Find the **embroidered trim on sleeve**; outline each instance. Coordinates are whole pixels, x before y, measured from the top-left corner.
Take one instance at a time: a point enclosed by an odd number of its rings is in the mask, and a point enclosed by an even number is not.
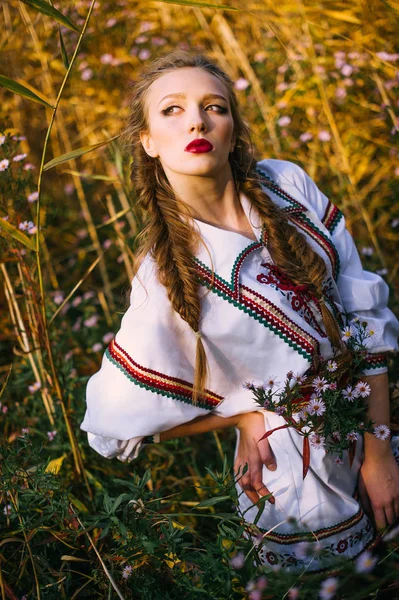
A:
[[[340,221],[344,216],[340,209],[329,200],[324,214],[321,220],[324,225],[328,231],[332,234]]]
[[[151,369],[146,368],[134,361],[130,355],[113,339],[105,351],[106,357],[131,381],[135,384],[152,392],[193,405],[192,397],[193,391],[193,385],[187,381],[169,376]],[[220,404],[224,398],[206,389],[205,391],[206,395],[194,405],[206,409],[211,410]]]
[[[283,208],[292,221],[316,242],[317,242],[327,255],[331,263],[334,279],[337,280],[340,269],[340,259],[337,250],[332,242],[306,215],[308,209],[275,183],[271,178],[267,176],[260,170],[256,169],[256,171],[260,176],[263,185],[275,194],[287,202],[289,206]],[[338,223],[341,218],[335,210],[331,210],[331,216],[327,215],[331,229],[330,231],[323,221],[323,224],[326,228],[331,233]],[[333,204],[330,202],[331,206],[335,208]]]
[[[387,357],[386,354],[380,353],[369,353],[365,359],[365,363],[364,368],[366,370],[383,368],[384,367],[388,367]]]

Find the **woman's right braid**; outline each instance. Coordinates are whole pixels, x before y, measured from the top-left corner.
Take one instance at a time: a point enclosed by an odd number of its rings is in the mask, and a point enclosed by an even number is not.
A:
[[[160,165],[156,162],[148,171],[145,177],[138,176],[137,189],[139,193],[139,204],[146,213],[147,217],[147,223],[144,231],[145,245],[145,251],[150,251],[156,263],[160,283],[166,287],[168,297],[174,309],[190,326],[195,333],[199,331],[201,315],[201,307],[193,255],[195,255],[195,242],[199,240],[189,224],[184,222],[180,217],[174,192],[170,186]],[[194,382],[193,400],[196,402],[205,384],[207,373],[207,361],[201,337],[196,338],[196,376]]]

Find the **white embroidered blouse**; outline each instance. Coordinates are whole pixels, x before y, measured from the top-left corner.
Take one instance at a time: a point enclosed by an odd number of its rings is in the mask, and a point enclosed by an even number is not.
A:
[[[136,458],[141,447],[151,440],[151,436],[211,412],[224,417],[260,409],[251,391],[242,386],[247,381],[262,382],[272,374],[283,383],[289,370],[300,375],[311,369],[315,352],[327,359],[333,355],[317,305],[306,293],[298,291],[276,267],[265,245],[267,233],[263,230],[259,215],[246,197],[241,195],[242,206],[257,238],[256,243],[244,235],[197,220],[195,222],[211,255],[215,274],[212,288],[212,262],[203,245],[195,258],[201,299],[201,332],[209,366],[206,396],[196,405],[192,405],[192,388],[195,362],[196,338],[191,328],[172,308],[165,289],[157,280],[154,260],[147,254],[132,282],[131,302],[115,338],[105,352],[100,370],[89,379],[86,398],[87,410],[80,428],[87,432],[90,446],[106,458],[117,457],[122,461]],[[322,193],[301,167],[289,161],[266,159],[256,165],[265,190],[273,201],[285,210],[294,224],[326,262],[329,275],[325,282],[328,305],[338,318],[346,312],[351,320],[356,316],[365,318],[375,333],[368,341],[369,353],[366,375],[387,372],[384,353],[398,350],[399,322],[387,306],[389,289],[385,281],[378,275],[363,269],[360,258],[341,211]]]

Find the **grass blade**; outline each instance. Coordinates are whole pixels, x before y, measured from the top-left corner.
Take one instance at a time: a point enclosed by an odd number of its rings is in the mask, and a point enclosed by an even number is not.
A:
[[[43,105],[53,109],[54,107],[48,102],[40,97],[34,92],[33,92],[28,88],[24,85],[17,82],[5,76],[0,75],[0,85],[11,91]]]
[[[35,245],[32,239],[28,238],[25,234],[7,221],[3,219],[0,219],[0,229],[2,228],[15,239],[30,249],[30,250],[34,251],[36,250]]]
[[[81,31],[66,17],[59,11],[49,4],[43,0],[20,0],[25,4],[36,10],[41,13],[54,18],[57,21],[66,27],[73,30],[78,33]]]
[[[98,148],[107,144],[113,140],[118,138],[119,134],[105,141],[89,146],[81,147],[72,151],[59,156],[53,159],[44,165],[43,170],[44,171],[48,170],[53,167],[68,161],[68,160],[73,159],[88,153]]]

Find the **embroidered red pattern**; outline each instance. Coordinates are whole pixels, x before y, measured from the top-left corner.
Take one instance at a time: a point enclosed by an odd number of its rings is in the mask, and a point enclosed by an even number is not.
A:
[[[307,285],[295,285],[293,281],[275,265],[271,263],[265,262],[260,265],[269,271],[266,273],[261,273],[257,275],[257,281],[265,284],[269,284],[280,292],[290,302],[292,309],[298,312],[311,327],[316,330],[321,337],[327,337],[325,333],[318,324],[316,317],[309,303],[312,300],[320,312],[320,307],[318,299],[307,291]]]

